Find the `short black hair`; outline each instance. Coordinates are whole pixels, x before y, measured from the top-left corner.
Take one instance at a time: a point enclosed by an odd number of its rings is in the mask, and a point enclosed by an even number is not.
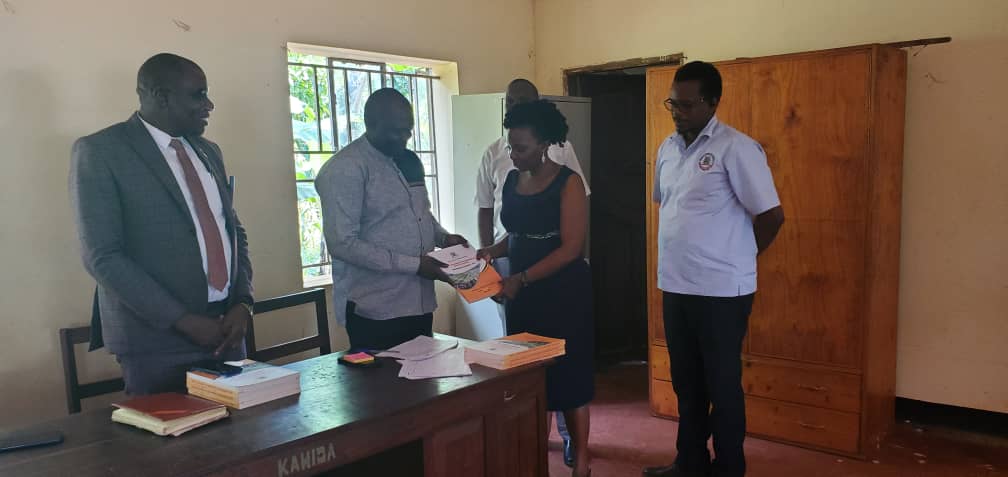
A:
[[[367,99],[364,106],[364,117],[365,125],[372,125],[379,114],[385,114],[386,108],[395,105],[404,105],[408,108],[412,107],[408,99],[400,92],[393,88],[388,87],[375,90]]]
[[[525,127],[529,128],[538,139],[549,144],[563,144],[566,140],[569,129],[566,119],[553,102],[543,99],[516,105],[506,114],[503,124],[505,128],[510,129]]]
[[[535,98],[539,98],[539,92],[536,86],[530,80],[523,78],[517,78],[510,82],[508,86],[508,90],[515,88],[521,88],[531,92]]]
[[[150,91],[154,89],[174,85],[181,77],[184,71],[188,68],[200,70],[199,66],[193,61],[178,55],[167,53],[159,53],[146,60],[139,69],[137,75],[137,86],[138,90]]]
[[[704,100],[716,99],[719,101],[722,95],[722,79],[720,73],[714,65],[703,61],[694,61],[686,64],[677,69],[674,78],[674,82],[693,81],[698,81],[700,85],[700,94]]]

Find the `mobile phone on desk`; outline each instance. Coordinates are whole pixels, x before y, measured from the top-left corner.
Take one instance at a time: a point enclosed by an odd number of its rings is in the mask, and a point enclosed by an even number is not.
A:
[[[195,371],[199,371],[224,377],[234,376],[239,374],[243,371],[241,367],[227,364],[222,361],[212,360],[205,360],[193,364],[190,366],[190,370]]]
[[[64,437],[61,431],[51,430],[21,430],[4,433],[0,433],[0,452],[4,452],[58,444],[63,442]]]

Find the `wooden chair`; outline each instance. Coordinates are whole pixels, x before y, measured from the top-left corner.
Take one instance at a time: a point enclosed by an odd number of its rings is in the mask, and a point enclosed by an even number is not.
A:
[[[247,353],[249,358],[261,362],[265,362],[317,348],[320,355],[332,353],[328,325],[328,316],[324,289],[319,288],[255,302],[255,315],[247,331],[245,339]],[[262,319],[264,314],[282,309],[301,305],[315,303],[317,334],[307,337],[261,349],[256,349],[254,323]]]
[[[61,328],[59,332],[65,382],[65,388],[68,412],[72,414],[81,412],[81,400],[88,398],[124,390],[124,381],[121,377],[83,384],[79,382],[74,348],[76,344],[88,343],[90,339],[90,325],[70,328]]]
[[[331,349],[325,293],[324,289],[314,289],[307,291],[269,299],[255,303],[256,316],[249,325],[245,339],[248,357],[253,360],[265,362],[317,348],[320,354],[330,354]],[[81,400],[88,398],[124,390],[125,386],[122,377],[83,384],[79,382],[74,348],[76,344],[88,343],[90,339],[90,325],[70,328],[63,328],[59,330],[66,391],[67,407],[70,414],[79,413],[81,409]],[[257,350],[255,343],[254,322],[263,318],[261,314],[310,303],[315,303],[316,319],[318,331],[315,335]]]

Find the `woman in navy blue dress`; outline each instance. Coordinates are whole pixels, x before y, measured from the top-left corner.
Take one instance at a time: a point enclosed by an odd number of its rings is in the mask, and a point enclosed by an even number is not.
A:
[[[587,203],[585,189],[581,177],[570,169],[549,159],[546,152],[551,144],[564,144],[568,130],[566,120],[553,103],[541,100],[515,106],[505,117],[511,158],[516,168],[508,174],[503,190],[501,220],[509,235],[499,242],[480,251],[482,258],[491,259],[506,256],[510,259],[511,275],[504,280],[500,299],[505,299],[508,334],[527,332],[566,340],[566,354],[547,368],[547,408],[552,411],[562,411],[572,438],[575,460],[573,475],[579,477],[590,475],[590,460],[587,448],[590,420],[588,403],[594,398],[594,327],[592,313],[592,283],[590,269],[583,256],[587,222]]]

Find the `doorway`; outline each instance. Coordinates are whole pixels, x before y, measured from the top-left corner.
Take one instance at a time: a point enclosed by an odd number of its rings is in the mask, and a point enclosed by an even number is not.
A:
[[[592,172],[590,210],[590,260],[593,274],[596,359],[600,365],[647,360],[648,344],[645,211],[647,194],[646,183],[645,66],[609,70],[566,72],[568,95],[591,98],[591,162]]]

